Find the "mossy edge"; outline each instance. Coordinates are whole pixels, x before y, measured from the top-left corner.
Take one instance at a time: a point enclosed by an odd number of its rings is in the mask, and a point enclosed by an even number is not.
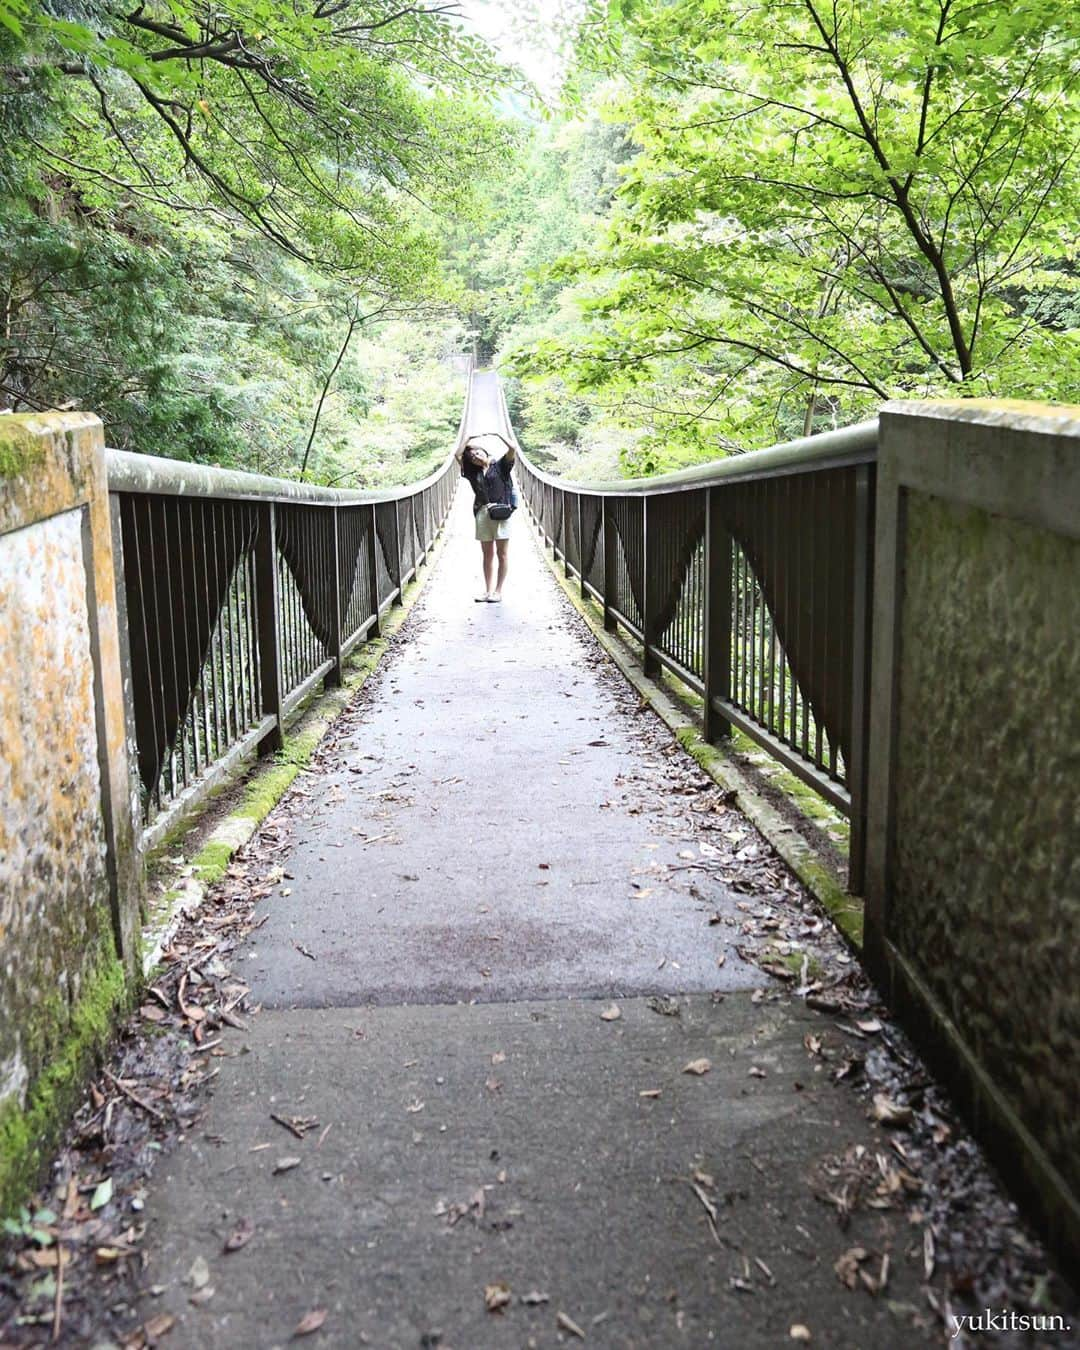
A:
[[[40,434],[36,436],[24,429],[9,424],[0,435],[0,482],[21,477],[40,463],[44,456],[44,441]]]
[[[37,1182],[45,1159],[51,1154],[78,1100],[93,1065],[103,1056],[118,1020],[129,1008],[135,991],[127,983],[122,962],[112,952],[99,961],[68,1014],[59,998],[38,1009],[38,1039],[54,1040],[58,1047],[31,1085],[23,1105],[9,1098],[0,1108],[0,1215],[11,1216]]]

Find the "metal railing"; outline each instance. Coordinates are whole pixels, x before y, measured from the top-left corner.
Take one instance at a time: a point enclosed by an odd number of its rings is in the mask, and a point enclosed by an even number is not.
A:
[[[348,492],[109,449],[107,462],[123,645],[126,649],[127,696],[141,789],[145,847],[151,847],[226,776],[248,751],[280,749],[286,718],[318,683],[341,684],[343,660],[362,639],[379,636],[382,613],[400,599],[444,524],[459,483],[453,452],[436,472],[414,487],[379,492]],[[467,396],[455,448],[461,441],[469,412]]]
[[[642,645],[645,672],[655,676],[663,666],[704,699],[704,734],[713,741],[738,728],[850,818],[849,887],[861,892],[865,857],[866,735],[873,566],[873,513],[878,424],[874,421],[651,479],[597,484],[570,483],[539,471],[523,454],[520,460],[523,498],[555,557],[580,581],[582,595],[601,603],[607,629],[621,627]]]

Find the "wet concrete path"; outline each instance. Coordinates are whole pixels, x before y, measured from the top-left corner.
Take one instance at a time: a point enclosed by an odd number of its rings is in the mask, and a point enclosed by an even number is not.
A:
[[[840,1283],[833,1264],[854,1245],[891,1257],[891,1290],[901,1302],[917,1283],[918,1260],[902,1209],[866,1211],[842,1232],[827,1194],[847,1149],[888,1149],[861,1102],[806,1052],[823,1020],[737,953],[749,919],[789,900],[822,927],[780,863],[619,678],[558,591],[519,512],[504,604],[477,604],[480,557],[464,488],[432,576],[395,650],[335,727],[314,766],[278,813],[289,836],[238,967],[263,1011],[230,1041],[205,1121],[156,1173],[147,1202],[147,1315],[174,1313],[170,1346],[248,1348],[285,1345],[306,1313],[326,1314],[312,1344],[461,1350],[584,1343],[606,1347],[779,1346],[804,1327],[818,1346],[884,1347],[932,1343],[912,1318]],[[207,1263],[214,1296],[191,1301],[191,1270]],[[223,1255],[224,1240],[243,1223],[255,1229],[244,1249]],[[319,1122],[294,1139],[270,1117]],[[473,404],[480,431],[492,405]]]

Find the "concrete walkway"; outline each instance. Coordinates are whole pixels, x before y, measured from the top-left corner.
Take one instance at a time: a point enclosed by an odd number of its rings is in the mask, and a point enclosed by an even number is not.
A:
[[[149,1196],[145,1315],[176,1314],[169,1345],[237,1349],[285,1345],[306,1313],[326,1311],[312,1344],[465,1350],[578,1343],[606,1347],[779,1346],[804,1326],[816,1345],[883,1349],[933,1342],[885,1300],[844,1288],[833,1265],[853,1245],[892,1256],[891,1297],[915,1303],[919,1269],[903,1208],[856,1213],[846,1232],[823,1200],[839,1155],[856,1146],[889,1151],[856,1095],[815,1067],[803,1043],[824,1021],[735,952],[740,928],[768,885],[774,902],[798,892],[769,851],[619,679],[566,604],[540,558],[524,511],[515,519],[511,577],[502,606],[473,603],[481,582],[468,493],[462,489],[434,574],[395,651],[340,723],[303,786],[278,812],[291,841],[240,968],[262,1008],[247,1034],[233,1033],[205,1121],[156,1171]],[[756,882],[728,890],[712,861],[740,865],[754,866]],[[191,1304],[190,1273],[201,1257],[209,1267],[213,1296]],[[271,1121],[271,1114],[319,1121],[298,1140]],[[255,1231],[242,1250],[223,1255],[224,1240],[244,1221]],[[482,398],[474,406],[475,430],[493,410]]]

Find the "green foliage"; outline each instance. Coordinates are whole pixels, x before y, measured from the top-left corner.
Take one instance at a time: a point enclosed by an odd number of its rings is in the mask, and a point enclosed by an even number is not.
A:
[[[0,254],[0,408],[86,407],[102,415],[110,445],[350,484],[420,476],[456,425],[461,390],[441,361],[456,334],[450,310],[456,289],[442,267],[440,240],[449,220],[474,210],[472,180],[506,155],[509,137],[489,107],[497,72],[490,53],[439,9],[362,0],[282,6],[265,0],[209,8],[177,0],[135,7],[90,0],[0,8]],[[387,396],[393,366],[396,379],[418,378],[418,397]],[[370,414],[377,420],[366,436],[359,429]]]
[[[671,4],[591,5],[584,24],[592,61],[614,79],[602,115],[631,128],[636,149],[601,229],[560,263],[553,275],[576,291],[582,314],[576,327],[540,339],[517,364],[518,370],[559,376],[645,428],[628,468],[660,467],[856,420],[891,396],[990,395],[1070,400],[1080,369],[1075,327],[1078,109],[1075,96],[1080,46],[1069,12],[1049,0],[1027,0],[1008,9],[937,1],[736,6],[729,0],[674,0]]]

